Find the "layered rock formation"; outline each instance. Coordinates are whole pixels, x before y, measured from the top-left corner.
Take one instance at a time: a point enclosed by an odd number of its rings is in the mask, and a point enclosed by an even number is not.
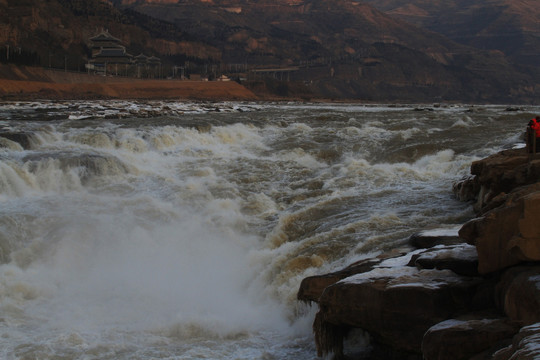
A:
[[[479,216],[458,229],[451,229],[444,232],[424,232],[410,237],[410,248],[404,249],[397,254],[388,254],[356,263],[340,271],[304,279],[299,290],[298,299],[317,303],[320,308],[314,323],[315,339],[319,355],[332,353],[338,358],[348,354],[343,342],[350,330],[358,328],[368,331],[372,340],[372,355],[368,358],[387,359],[494,359],[499,360],[540,358],[540,223],[534,222],[540,208],[540,158],[527,153],[525,149],[504,151],[472,164],[470,177],[454,185],[454,193],[463,200],[472,201]]]

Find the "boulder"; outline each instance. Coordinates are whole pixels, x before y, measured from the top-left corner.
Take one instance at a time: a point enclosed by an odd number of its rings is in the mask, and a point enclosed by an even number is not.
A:
[[[334,327],[341,329],[348,327],[360,328],[366,330],[378,341],[398,350],[420,353],[423,335],[432,325],[469,311],[474,307],[474,299],[477,288],[482,280],[478,278],[460,276],[448,270],[419,270],[412,267],[398,266],[396,267],[379,267],[369,272],[351,276],[326,288],[318,301],[320,309],[314,331],[318,345],[324,349],[323,353],[335,349],[340,350],[340,344],[324,344],[325,340],[340,342],[334,337],[328,335],[328,329]]]
[[[509,269],[503,274],[499,283],[496,288],[497,302],[498,306],[504,311],[509,318],[524,325],[528,325],[540,322],[540,266],[520,266]]]
[[[297,300],[298,300],[310,303],[313,302],[318,302],[321,295],[325,288],[341,280],[343,277],[340,276],[334,273],[330,274],[327,274],[307,277],[303,279],[300,285],[299,290],[297,294]]]
[[[455,196],[461,201],[467,202],[468,201],[476,201],[478,198],[478,194],[480,190],[480,185],[476,176],[469,175],[458,181],[454,183],[452,189]]]
[[[413,247],[418,248],[430,248],[439,245],[451,245],[460,244],[465,242],[465,240],[459,237],[459,233],[460,226],[455,228],[443,229],[437,229],[427,230],[421,231],[410,236],[408,241]]]
[[[506,318],[493,318],[491,319],[455,319],[447,320],[435,325],[428,330],[425,335],[422,342],[422,353],[425,360],[466,360],[497,345],[502,340],[512,338],[515,333],[519,330],[519,326]]]
[[[466,200],[477,200],[473,207],[478,214],[482,214],[501,204],[501,194],[506,194],[520,186],[536,183],[540,174],[540,158],[527,153],[525,149],[512,149],[499,152],[484,159],[473,162],[471,166],[471,176],[453,186],[454,192],[458,198]]]
[[[509,243],[509,247],[513,253],[515,255],[524,261],[540,261],[540,225],[538,217],[540,213],[540,190],[539,192],[535,192],[523,197],[523,213],[517,224],[518,229],[518,233],[513,237]]]
[[[513,341],[511,345],[495,353],[491,359],[494,360],[535,360],[540,358],[540,323],[535,323],[521,329],[518,334],[514,336]]]
[[[356,262],[343,269],[331,273],[304,278],[301,283],[297,295],[297,300],[308,302],[317,302],[322,294],[325,288],[341,280],[356,274],[364,273],[372,270],[383,262],[387,263],[397,258],[400,259],[407,254],[407,250],[403,249],[395,249],[395,250],[384,253],[376,257],[364,259]]]
[[[480,218],[473,219],[464,225],[459,232],[459,235],[477,248],[479,263],[479,273],[484,274],[501,270],[524,261],[540,261],[540,226],[535,216],[540,210],[540,197],[539,184],[534,184],[517,190],[508,195],[504,205],[490,211]]]
[[[502,178],[513,178],[510,174],[514,174],[518,168],[520,170],[522,165],[527,164],[529,157],[529,155],[524,148],[519,149],[511,149],[502,151],[480,160],[474,161],[471,165],[471,174],[477,176],[480,184],[496,184]]]
[[[318,352],[321,356],[332,352],[338,356],[343,354],[343,340],[351,329],[362,329],[369,333],[373,348],[385,349],[395,359],[423,356],[426,360],[463,359],[522,360],[540,359],[540,224],[537,218],[540,212],[540,155],[529,154],[523,149],[504,151],[471,164],[471,176],[454,186],[454,191],[459,198],[466,201],[475,200],[474,210],[481,216],[466,223],[457,231],[433,231],[421,232],[410,237],[409,244],[418,249],[403,256],[363,261],[339,272],[308,278],[303,281],[298,295],[299,299],[318,302],[319,309],[313,325]],[[525,327],[513,339],[513,344],[508,346],[520,325]],[[492,316],[495,308],[498,315]]]
[[[460,244],[462,245],[444,246],[438,246],[419,253],[412,256],[408,265],[423,269],[435,269],[442,270],[446,269],[451,270],[457,274],[467,276],[478,276],[478,257],[476,247],[468,244]]]
[[[353,264],[342,270],[327,274],[308,277],[303,279],[300,285],[297,295],[297,299],[306,302],[318,302],[321,295],[327,287],[343,279],[355,274],[371,271],[374,267],[374,266],[379,264],[382,260],[374,258],[375,259],[366,259]]]

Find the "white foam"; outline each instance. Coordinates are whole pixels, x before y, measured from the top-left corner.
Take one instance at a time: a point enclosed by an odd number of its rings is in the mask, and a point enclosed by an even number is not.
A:
[[[0,220],[0,311],[0,356],[54,358],[66,355],[81,358],[281,358],[312,359],[315,353],[311,332],[313,312],[297,309],[296,292],[303,277],[330,271],[402,243],[413,232],[436,225],[459,222],[468,205],[451,200],[451,182],[469,171],[470,162],[481,152],[493,152],[517,132],[517,121],[504,121],[489,138],[490,144],[479,144],[476,135],[451,126],[463,117],[463,107],[440,108],[421,118],[408,106],[323,104],[284,104],[187,103],[171,101],[92,101],[0,104],[3,131],[35,133],[38,140],[31,151],[11,147],[0,150],[2,216]],[[423,157],[403,163],[384,156],[386,152],[399,155],[400,145],[420,146]],[[385,261],[377,271],[398,277],[397,267],[409,259],[404,257]],[[192,125],[201,123],[212,125],[198,132]],[[123,119],[102,119],[109,114]],[[461,135],[456,146],[452,134]],[[436,118],[437,132],[429,121]],[[239,115],[239,111],[261,111]],[[421,283],[412,276],[410,284]],[[485,111],[498,114],[499,108]]]
[[[12,254],[20,266],[0,265],[3,280],[0,289],[3,304],[13,302],[34,327],[39,325],[42,331],[63,334],[79,334],[88,344],[95,334],[113,332],[156,332],[164,335],[185,338],[204,336],[229,337],[238,334],[266,332],[285,334],[292,330],[288,324],[286,307],[265,295],[265,284],[254,282],[253,275],[261,264],[251,263],[249,254],[257,244],[257,238],[243,235],[234,231],[223,231],[219,228],[230,229],[231,218],[223,220],[223,215],[236,213],[224,203],[211,205],[220,208],[213,214],[222,213],[222,220],[214,218],[215,226],[196,214],[182,213],[178,220],[163,224],[138,223],[137,214],[130,211],[116,214],[106,211],[102,215],[71,210],[68,204],[64,204],[63,220],[67,226],[54,229],[44,237],[35,239],[33,245]]]
[[[456,237],[460,235],[458,233],[459,231],[463,225],[456,225],[458,226],[447,228],[439,228],[427,230],[422,230],[419,234],[420,236],[433,237]]]
[[[500,322],[500,319],[480,319],[468,320],[450,319],[441,322],[431,327],[428,331],[437,331],[446,330],[454,328],[458,328],[460,331],[473,329],[474,326],[483,325],[488,325],[494,323]]]

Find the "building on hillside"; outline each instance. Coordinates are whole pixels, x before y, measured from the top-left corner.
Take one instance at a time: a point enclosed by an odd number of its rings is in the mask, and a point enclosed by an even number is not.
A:
[[[157,77],[155,76],[161,77],[160,71],[161,67],[161,61],[158,57],[152,56],[148,57],[142,53],[133,58],[134,63],[137,67],[137,77],[141,78],[144,74],[147,77]]]
[[[148,65],[151,70],[151,76],[155,78],[161,78],[161,61],[158,57],[152,56],[148,59]]]
[[[112,36],[107,30],[102,30],[100,33],[90,39],[92,53],[92,57],[94,57],[103,50],[110,49],[122,49],[125,53],[125,47],[121,45],[121,40]]]
[[[122,75],[129,75],[141,78],[161,78],[162,74],[162,66],[161,59],[155,56],[147,56],[141,53],[135,57],[126,52],[126,47],[121,44],[121,40],[112,36],[107,30],[103,30],[98,34],[90,39],[91,57],[86,65],[89,72],[92,71],[95,73],[105,75],[113,73],[119,76],[119,70]]]
[[[133,56],[126,52],[126,48],[122,45],[120,40],[112,36],[107,30],[103,30],[97,35],[91,38],[90,37],[91,58],[87,65],[88,71],[93,70],[98,73],[106,75],[111,65],[113,66],[116,71],[116,75],[118,75],[118,65],[124,65],[127,74],[127,66],[133,62]]]
[[[147,59],[149,67],[150,66],[157,66],[161,65],[161,60],[158,58],[154,56],[151,56],[151,57]]]
[[[147,65],[148,57],[142,53],[133,58],[134,62],[136,65],[145,66]]]

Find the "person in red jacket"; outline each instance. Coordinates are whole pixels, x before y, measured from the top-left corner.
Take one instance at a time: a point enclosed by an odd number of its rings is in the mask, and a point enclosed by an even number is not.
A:
[[[533,152],[540,153],[540,117],[536,115],[536,117],[530,120],[528,125],[530,130],[528,130],[528,137],[529,145],[528,143],[529,152]],[[536,145],[534,151],[533,150],[533,144],[536,143]],[[534,143],[534,139],[536,140]]]

